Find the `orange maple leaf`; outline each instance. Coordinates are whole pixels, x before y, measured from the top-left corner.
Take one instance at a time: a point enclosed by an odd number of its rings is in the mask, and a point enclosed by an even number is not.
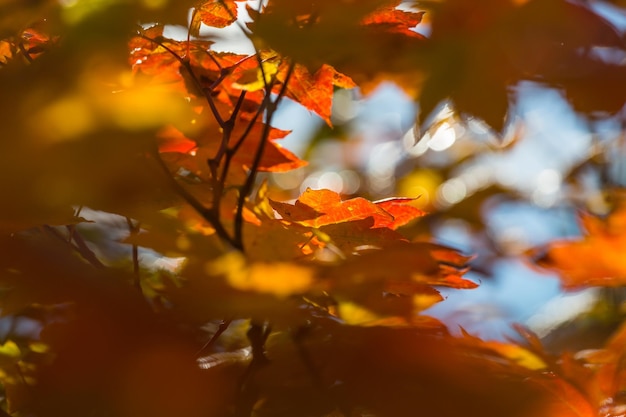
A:
[[[609,215],[605,220],[588,214],[582,214],[580,220],[586,235],[580,239],[556,241],[549,244],[543,256],[536,260],[537,264],[544,268],[554,271],[560,275],[562,286],[566,289],[576,289],[586,286],[603,286],[610,287],[626,285],[626,262],[624,256],[626,249],[626,207],[620,207]]]
[[[216,28],[223,28],[232,24],[237,20],[237,5],[235,0],[217,0],[202,3],[201,6],[195,9],[193,14],[191,27],[193,27],[195,22],[200,21],[208,26]]]
[[[356,85],[353,80],[349,77],[336,71],[332,66],[325,64],[312,74],[305,65],[296,64],[288,83],[286,92],[286,96],[297,102],[309,110],[314,112],[318,115],[330,126],[333,126],[330,119],[332,108],[332,104],[334,87],[347,88],[354,88]],[[277,75],[277,79],[284,84],[286,76],[288,64],[283,63]]]
[[[215,157],[220,146],[221,136],[218,124],[210,123],[207,127],[199,131],[191,138],[187,137],[179,130],[173,127],[164,128],[159,134],[159,151],[164,152],[175,152],[188,154],[197,160],[196,168],[191,172],[204,172],[208,170],[205,160]],[[295,155],[274,141],[284,137],[291,132],[273,128],[271,128],[258,169],[267,172],[284,172],[304,166],[307,162],[300,159]],[[250,127],[247,137],[243,140],[232,158],[232,163],[245,167],[251,167],[260,143],[264,124],[257,122]],[[247,124],[237,123],[230,137],[229,146],[233,148],[248,128]]]
[[[388,223],[379,218],[373,227],[387,227],[394,230],[401,226],[405,225],[411,221],[426,214],[427,213],[409,204],[416,199],[412,198],[399,198],[395,197],[382,200],[375,202],[377,206],[383,209],[393,217],[392,221]]]
[[[364,18],[361,23],[366,26],[372,29],[383,30],[392,33],[397,33],[413,37],[424,38],[422,35],[410,29],[416,26],[420,23],[425,12],[413,12],[401,10],[396,8],[402,1],[398,1],[393,4],[384,6],[378,9]]]
[[[315,190],[308,188],[294,204],[283,203],[270,200],[272,207],[286,220],[306,226],[317,228],[327,225],[365,219],[371,216],[383,224],[390,224],[393,220],[393,216],[374,203],[360,197],[342,201],[339,194],[328,189]]]

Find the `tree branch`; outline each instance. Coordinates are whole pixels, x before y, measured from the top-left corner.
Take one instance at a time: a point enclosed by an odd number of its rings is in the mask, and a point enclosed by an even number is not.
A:
[[[165,174],[172,187],[176,192],[180,196],[213,227],[219,237],[227,242],[236,249],[243,250],[242,246],[237,244],[229,234],[220,221],[211,210],[206,208],[175,179],[170,172],[169,169],[161,157],[158,150],[155,145],[152,153],[155,159]]]

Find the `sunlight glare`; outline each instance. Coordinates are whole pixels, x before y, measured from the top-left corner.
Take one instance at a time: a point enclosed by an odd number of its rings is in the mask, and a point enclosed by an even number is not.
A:
[[[458,203],[467,197],[467,188],[464,182],[459,178],[452,178],[441,185],[438,191],[438,200],[445,206],[453,205]]]
[[[448,123],[444,121],[441,125],[432,136],[431,140],[428,143],[429,148],[435,151],[443,151],[447,149],[453,145],[456,140],[456,135],[454,127]]]

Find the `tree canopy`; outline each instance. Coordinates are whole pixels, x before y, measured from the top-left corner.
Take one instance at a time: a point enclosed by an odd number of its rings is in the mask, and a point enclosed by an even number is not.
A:
[[[383,196],[364,185],[350,192],[311,187],[281,188],[272,178],[304,171],[311,161],[280,144],[293,132],[278,128],[279,110],[295,102],[323,122],[309,150],[332,134],[345,137],[342,147],[358,140],[335,114],[338,97],[347,90],[365,100],[383,83],[394,83],[415,104],[414,141],[449,125],[478,126],[497,142],[514,135],[501,152],[519,145],[519,96],[528,83],[558,92],[597,138],[587,157],[564,176],[571,190],[583,189],[592,171],[593,196],[581,192],[562,201],[582,225],[576,238],[556,239],[514,254],[537,269],[557,274],[564,290],[599,287],[615,295],[626,279],[623,189],[612,174],[611,151],[623,147],[626,95],[626,36],[599,7],[626,14],[624,1],[510,0],[443,0],[423,1],[377,0],[206,0],[198,1],[146,0],[0,0],[0,189],[4,198],[0,207],[0,381],[3,393],[0,414],[14,416],[236,416],[518,416],[583,417],[623,415],[626,384],[623,356],[626,337],[620,301],[610,307],[611,333],[589,349],[551,348],[528,328],[516,324],[512,340],[486,340],[429,315],[428,308],[446,301],[442,290],[468,292],[481,284],[468,273],[488,264],[483,258],[436,241],[431,218],[461,218],[486,236],[480,213],[493,195],[524,199],[513,190],[491,186],[445,206],[401,190],[404,179],[432,194],[458,166],[486,151],[478,142],[445,164],[404,174],[397,166],[398,187]],[[249,54],[218,47],[233,30],[241,35]],[[614,138],[600,138],[599,125],[610,122],[622,129]]]

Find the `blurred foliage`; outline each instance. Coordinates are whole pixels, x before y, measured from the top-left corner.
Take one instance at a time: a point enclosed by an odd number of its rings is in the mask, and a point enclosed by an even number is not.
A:
[[[595,313],[610,326],[588,350],[578,350],[584,328],[574,328],[569,345],[544,340],[520,325],[516,341],[485,341],[464,330],[456,337],[443,322],[426,314],[429,308],[446,300],[441,288],[460,292],[478,287],[468,268],[489,274],[491,259],[513,255],[559,275],[564,289],[623,286],[624,206],[620,191],[626,87],[625,36],[588,3],[561,0],[417,1],[244,1],[101,0],[31,1],[0,0],[0,189],[4,198],[0,210],[0,380],[3,390],[0,414],[18,416],[405,416],[610,416],[624,414],[623,307],[617,290],[611,303],[597,303]],[[526,142],[520,96],[530,84],[557,91],[590,130],[589,152],[572,164],[543,172],[534,186],[518,187],[486,166],[491,154],[515,154]],[[494,205],[529,200],[545,208],[581,209],[582,228],[575,238],[519,243],[489,228]],[[341,108],[374,99],[382,82],[393,82],[420,110],[397,129],[359,130],[361,114]],[[276,127],[288,99],[318,116],[324,126],[312,140],[306,161],[279,144],[293,133]],[[460,225],[472,242],[465,252],[435,242],[443,224]],[[217,50],[222,29],[244,32],[250,53]],[[617,136],[607,135],[603,123],[610,123]],[[337,172],[331,171],[328,160],[339,161]]]

